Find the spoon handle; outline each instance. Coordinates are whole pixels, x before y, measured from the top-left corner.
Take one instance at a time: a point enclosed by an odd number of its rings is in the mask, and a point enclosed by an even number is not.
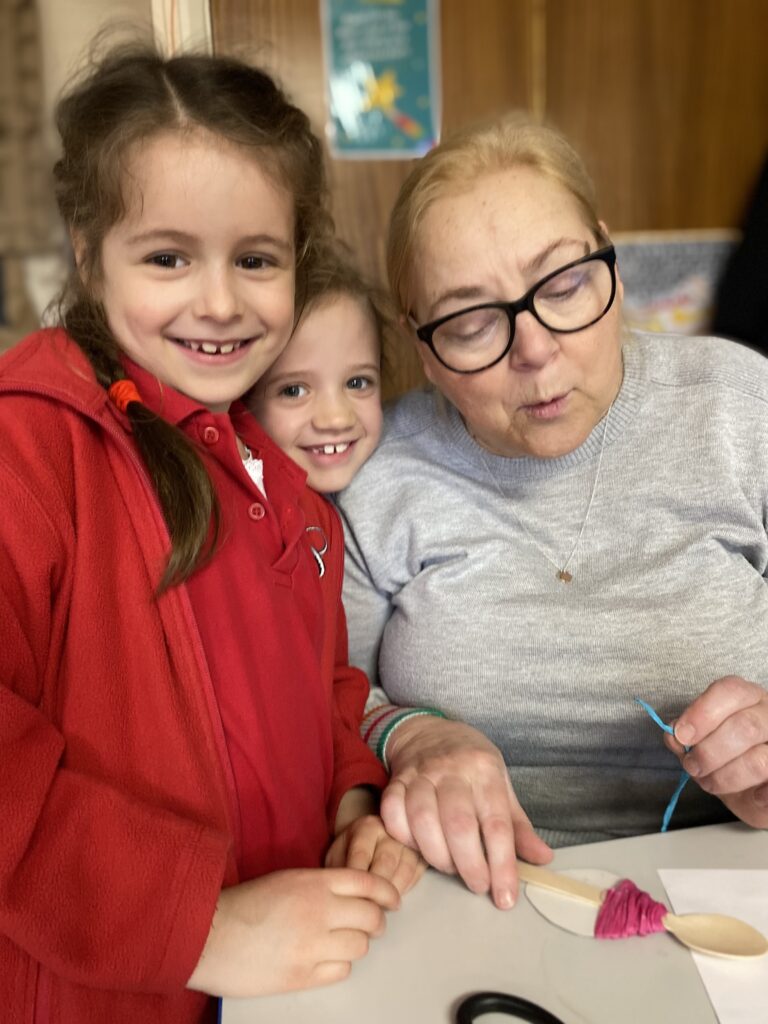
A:
[[[535,886],[564,894],[596,906],[601,906],[604,896],[604,891],[598,888],[548,869],[518,860],[517,865],[518,876],[523,881]]]

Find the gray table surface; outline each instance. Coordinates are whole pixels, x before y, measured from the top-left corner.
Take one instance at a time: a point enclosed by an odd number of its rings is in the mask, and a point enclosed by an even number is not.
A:
[[[568,933],[543,920],[522,894],[513,911],[497,912],[488,899],[471,894],[456,880],[430,871],[406,898],[400,911],[389,915],[386,935],[374,941],[368,957],[354,965],[350,978],[332,987],[249,1000],[224,1000],[222,1024],[340,1024],[347,1021],[368,1024],[452,1024],[457,1003],[466,995],[480,990],[507,991],[535,1001],[560,1017],[565,1024],[718,1024],[689,951],[668,934],[603,943]],[[768,834],[736,823],[632,838],[557,850],[553,868],[601,868],[630,878],[655,897],[666,902],[657,868],[768,868]],[[497,1013],[481,1017],[482,1024],[511,1021]]]

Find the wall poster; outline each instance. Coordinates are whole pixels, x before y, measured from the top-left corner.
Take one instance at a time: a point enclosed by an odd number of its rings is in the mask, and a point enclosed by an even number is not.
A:
[[[439,26],[439,0],[321,0],[329,113],[328,140],[333,156],[344,159],[400,159],[421,156],[439,140],[440,115]]]

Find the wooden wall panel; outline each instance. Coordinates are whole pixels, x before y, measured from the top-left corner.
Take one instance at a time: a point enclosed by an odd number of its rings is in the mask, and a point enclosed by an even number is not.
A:
[[[528,44],[528,12],[531,0],[443,0],[441,43],[443,70],[443,121],[446,131],[508,106],[527,103],[530,59]],[[319,0],[212,0],[212,17],[215,51],[236,54],[272,70],[297,104],[307,111],[318,134],[323,134],[326,119]],[[329,160],[334,215],[339,233],[353,248],[365,272],[383,281],[385,273],[385,243],[389,212],[410,165],[409,161]],[[417,356],[409,343],[404,343],[394,355],[385,384],[385,394],[397,394],[423,381]]]
[[[533,92],[532,72],[535,55],[532,45],[533,22],[532,15],[540,0],[441,0],[441,35],[444,133],[513,107],[531,107]]]
[[[764,0],[621,0],[546,0],[546,107],[548,116],[568,134],[590,164],[606,220],[614,230],[738,227],[746,197],[768,152],[768,3]]]
[[[444,132],[510,107],[524,107],[560,126],[584,155],[596,181],[602,213],[613,231],[738,226],[747,197],[768,149],[768,0],[537,0],[441,0],[441,30]],[[322,134],[326,118],[319,0],[211,0],[215,50],[239,54],[272,70]],[[353,246],[365,271],[383,279],[385,237],[389,211],[410,164],[404,161],[331,161],[330,168],[335,216],[340,235]],[[387,393],[399,393],[422,380],[415,353],[406,344],[396,358],[396,371],[387,384]]]
[[[443,70],[443,124],[446,131],[511,106],[528,103],[530,63],[528,13],[533,0],[443,0],[441,42]],[[307,111],[317,132],[323,134],[326,119],[319,0],[212,0],[212,16],[215,51],[239,54],[273,71],[296,103]],[[382,273],[384,242],[381,229],[410,164],[406,161],[329,160],[335,215],[341,235],[353,244],[367,270]]]

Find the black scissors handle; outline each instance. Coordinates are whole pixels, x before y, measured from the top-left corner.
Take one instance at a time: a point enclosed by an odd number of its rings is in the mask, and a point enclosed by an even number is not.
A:
[[[564,1024],[561,1020],[542,1007],[521,997],[499,992],[481,992],[465,998],[458,1007],[456,1017],[456,1024],[472,1024],[477,1018],[492,1012],[500,1012],[534,1024]]]

